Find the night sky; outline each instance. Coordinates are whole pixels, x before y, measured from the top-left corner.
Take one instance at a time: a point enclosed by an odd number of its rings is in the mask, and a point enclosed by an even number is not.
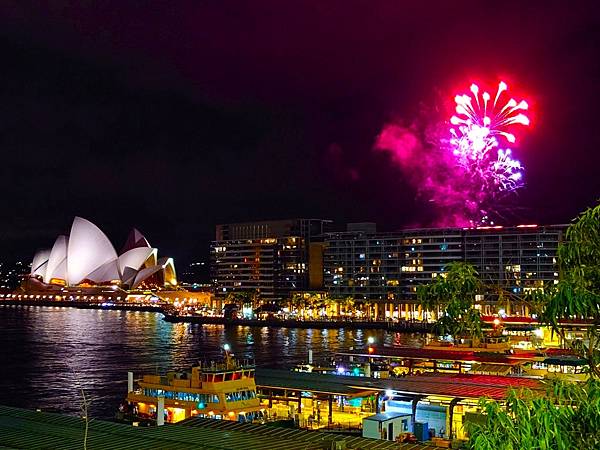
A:
[[[440,97],[451,99],[458,89],[466,90],[472,81],[508,81],[512,92],[530,100],[533,125],[521,141],[518,153],[526,169],[526,186],[514,201],[514,210],[521,223],[564,223],[599,199],[600,130],[598,110],[600,103],[600,17],[592,2],[504,2],[296,1],[285,0],[158,2],[124,1],[46,2],[52,6],[28,6],[29,2],[2,2],[0,9],[1,95],[0,112],[0,190],[3,200],[0,240],[3,259],[29,257],[38,247],[51,246],[56,235],[68,232],[74,214],[94,221],[120,249],[131,226],[138,227],[162,255],[174,256],[179,263],[206,258],[215,223],[291,217],[323,217],[340,221],[376,221],[382,230],[428,225],[433,212],[386,155],[372,150],[377,135],[389,120],[411,120],[424,104],[434,104]]]

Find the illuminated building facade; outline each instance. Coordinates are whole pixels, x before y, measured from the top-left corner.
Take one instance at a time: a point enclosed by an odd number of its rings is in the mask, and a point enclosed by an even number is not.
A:
[[[313,284],[312,279],[322,279],[322,269],[317,276],[311,278],[310,274],[316,271],[310,271],[311,255],[317,255],[313,262],[316,266],[322,263],[316,239],[329,229],[331,221],[318,219],[290,219],[284,220],[252,222],[216,225],[216,239],[211,245],[211,275],[218,296],[223,297],[233,292],[257,292],[263,299],[283,299],[288,297],[291,291],[304,290]]]
[[[558,280],[556,254],[565,226],[482,227],[473,229],[453,228],[404,230],[391,233],[378,233],[371,229],[326,234],[324,238],[324,285],[333,297],[348,297],[380,304],[387,311],[395,311],[398,304],[409,305],[412,310],[416,302],[416,289],[419,284],[429,283],[443,272],[444,266],[453,261],[465,261],[474,265],[492,294],[496,286],[515,294],[522,294],[528,290],[541,288]]]
[[[40,250],[34,255],[29,276],[25,287],[30,290],[63,290],[67,288],[109,286],[133,290],[149,288],[171,288],[177,286],[177,281],[173,259],[168,257],[158,258],[158,250],[150,245],[144,236],[136,229],[132,230],[120,254],[118,254],[107,236],[95,225],[86,219],[75,217],[70,230],[70,235],[59,235],[51,248]]]
[[[0,262],[0,293],[4,290],[7,292],[11,291],[19,285],[24,277],[29,273],[28,266],[21,261],[18,261],[13,263]]]
[[[559,276],[557,262],[557,254],[558,246],[563,237],[566,225],[556,225],[554,226],[522,226],[513,228],[497,229],[485,229],[465,230],[464,241],[465,260],[477,267],[481,279],[490,287],[497,286],[516,294],[521,294],[557,283]]]

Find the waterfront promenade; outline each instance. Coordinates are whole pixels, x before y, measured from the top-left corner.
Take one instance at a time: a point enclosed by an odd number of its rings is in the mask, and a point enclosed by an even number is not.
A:
[[[334,318],[317,320],[313,319],[302,320],[300,319],[280,319],[276,318],[256,319],[234,318],[225,318],[220,316],[182,315],[174,315],[166,313],[165,320],[172,322],[185,322],[201,324],[223,324],[253,326],[264,326],[294,328],[315,328],[319,329],[336,328],[373,329],[380,329],[393,331],[416,332],[422,332],[426,333],[432,331],[432,324],[424,322],[412,321],[381,321],[353,320],[346,318]]]
[[[169,303],[144,304],[140,303],[112,302],[96,302],[86,301],[35,299],[0,299],[0,305],[24,306],[70,307],[82,309],[95,309],[156,312],[163,314],[165,320],[169,322],[222,325],[298,328],[333,329],[341,328],[358,329],[375,329],[405,332],[420,332],[427,333],[432,331],[432,324],[418,321],[362,320],[354,320],[346,318],[335,318],[315,320],[287,319],[271,318],[259,319],[231,318],[220,316],[186,315],[171,314]]]

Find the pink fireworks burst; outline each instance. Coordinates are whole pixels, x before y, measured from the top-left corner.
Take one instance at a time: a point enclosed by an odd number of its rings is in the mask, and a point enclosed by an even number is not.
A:
[[[528,103],[523,100],[519,102],[512,98],[505,102],[501,101],[507,89],[507,84],[501,81],[492,103],[490,94],[485,90],[480,97],[478,85],[474,84],[470,87],[471,94],[455,95],[456,115],[451,117],[450,123],[458,128],[450,128],[451,135],[450,144],[457,163],[475,180],[479,180],[482,189],[492,201],[499,194],[514,191],[523,186],[522,166],[520,162],[512,157],[510,148],[501,148],[501,139],[512,145],[516,142],[515,135],[509,131],[513,125],[529,125],[529,119],[523,112],[528,110]]]
[[[518,125],[529,126],[529,120],[524,112],[528,110],[528,102],[508,98],[506,83],[500,82],[494,98],[487,92],[480,93],[478,85],[472,84],[469,94],[455,95],[455,115],[451,117],[449,131],[447,115],[437,113],[443,108],[423,108],[419,116],[407,124],[400,120],[385,124],[375,143],[375,150],[388,152],[406,180],[415,188],[418,199],[425,199],[437,213],[433,226],[476,226],[490,224],[514,212],[514,206],[509,195],[523,186],[523,165],[514,157],[510,146],[517,141],[512,128]]]

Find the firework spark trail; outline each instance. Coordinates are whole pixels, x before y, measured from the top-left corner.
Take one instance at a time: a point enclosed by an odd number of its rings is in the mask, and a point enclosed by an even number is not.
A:
[[[458,127],[450,130],[452,136],[450,144],[458,165],[465,169],[474,180],[479,179],[482,190],[487,191],[488,201],[492,201],[500,194],[511,192],[523,186],[522,165],[518,160],[512,158],[512,153],[510,149],[503,149],[499,147],[499,138],[503,138],[509,143],[516,143],[516,138],[508,129],[513,125],[529,125],[529,119],[522,111],[529,109],[526,101],[518,102],[511,97],[504,105],[499,105],[499,101],[508,88],[505,82],[500,81],[493,103],[490,102],[491,96],[487,91],[479,95],[479,88],[475,83],[470,86],[471,95],[465,94],[455,96],[456,114],[450,119],[450,123]]]

